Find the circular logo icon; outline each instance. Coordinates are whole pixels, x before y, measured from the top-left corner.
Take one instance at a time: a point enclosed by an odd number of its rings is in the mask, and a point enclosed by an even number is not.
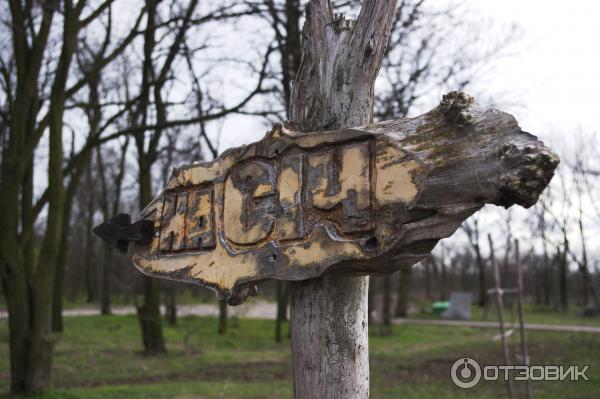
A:
[[[453,383],[458,387],[466,389],[471,388],[478,384],[482,375],[481,368],[478,362],[471,358],[461,358],[454,362],[450,372]]]

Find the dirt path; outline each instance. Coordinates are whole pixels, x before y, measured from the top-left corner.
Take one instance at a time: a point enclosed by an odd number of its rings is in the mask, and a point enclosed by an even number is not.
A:
[[[230,316],[264,319],[274,319],[276,314],[276,304],[263,301],[257,301],[233,307],[229,307],[228,312]],[[177,305],[177,314],[180,316],[217,316],[219,311],[217,304],[196,304],[192,305],[184,304]],[[63,311],[63,315],[67,317],[82,316],[91,316],[100,315],[100,310],[96,307],[79,307],[81,308],[67,309]],[[112,313],[115,315],[129,315],[137,313],[135,307],[130,304],[125,306],[112,306]],[[0,311],[0,320],[9,317],[6,311]],[[164,307],[161,306],[161,313],[164,314]]]
[[[499,329],[498,322],[484,321],[470,321],[442,320],[400,318],[392,320],[394,324],[438,326],[443,327],[459,327],[486,328]],[[276,314],[276,304],[264,301],[256,301],[229,308],[229,315],[248,318],[267,319],[274,319]],[[578,325],[562,325],[527,323],[526,328],[532,330],[562,332],[595,333],[600,334],[600,326]],[[177,306],[178,316],[218,316],[218,306],[215,304],[199,304],[191,305],[183,304]],[[100,314],[99,309],[98,308],[78,308],[65,310],[63,314],[68,317],[79,316],[91,316]],[[113,309],[113,314],[118,315],[130,315],[136,313],[134,306],[115,306]],[[0,319],[6,319],[7,315],[6,311],[0,311]],[[507,328],[511,329],[515,329],[519,326],[508,323]],[[164,307],[160,310],[164,313]]]
[[[420,319],[393,319],[393,324],[423,325],[427,325],[449,327],[460,327],[483,328],[488,328],[499,329],[499,322],[477,321],[440,320]],[[527,323],[525,328],[528,330],[563,332],[600,333],[600,326],[576,325],[563,325]],[[504,328],[511,329],[519,329],[518,324],[507,323]]]

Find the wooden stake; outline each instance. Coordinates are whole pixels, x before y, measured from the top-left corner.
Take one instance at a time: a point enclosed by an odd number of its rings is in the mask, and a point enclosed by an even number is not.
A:
[[[515,260],[517,268],[518,305],[519,319],[520,339],[520,343],[523,360],[525,366],[530,366],[530,361],[526,344],[525,324],[524,317],[524,301],[522,267],[520,260],[519,241],[515,238]],[[528,399],[532,399],[533,397],[531,379],[526,379],[527,389],[527,395]]]
[[[488,234],[488,238],[490,249],[490,259],[494,272],[495,289],[497,305],[498,309],[501,339],[504,361],[505,365],[510,365],[509,354],[505,332],[504,313],[503,294],[502,292],[499,268],[495,259],[493,242],[492,239],[491,234]],[[514,389],[512,380],[509,377],[507,384],[510,399],[514,398]]]

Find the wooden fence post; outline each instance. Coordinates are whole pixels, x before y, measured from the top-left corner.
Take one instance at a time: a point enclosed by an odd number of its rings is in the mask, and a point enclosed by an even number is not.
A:
[[[523,281],[522,266],[520,258],[519,242],[516,238],[514,242],[515,248],[515,259],[517,270],[518,309],[519,315],[519,321],[520,341],[521,351],[523,358],[523,362],[525,366],[530,366],[530,361],[526,343],[525,321],[524,314],[524,290]],[[528,399],[532,399],[533,397],[532,384],[530,379],[526,379],[527,391],[527,395]]]
[[[501,287],[500,273],[498,265],[495,258],[493,241],[490,233],[488,235],[488,239],[490,250],[490,261],[491,261],[494,274],[495,288],[495,292],[498,310],[500,329],[500,335],[503,353],[504,364],[509,366],[510,362],[504,317],[504,312],[503,291]],[[507,387],[510,399],[514,398],[514,389],[512,379],[507,379]]]

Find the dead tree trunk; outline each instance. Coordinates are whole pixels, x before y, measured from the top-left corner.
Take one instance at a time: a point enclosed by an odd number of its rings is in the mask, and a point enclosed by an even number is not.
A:
[[[289,113],[291,121],[303,131],[323,130],[359,126],[370,122],[372,118],[373,87],[387,43],[397,1],[365,0],[356,22],[347,20],[342,16],[335,19],[329,0],[312,0],[306,8],[306,20],[303,30],[302,61],[292,90]],[[292,284],[291,317],[295,398],[367,398],[369,394],[368,337],[368,277],[324,277]]]

